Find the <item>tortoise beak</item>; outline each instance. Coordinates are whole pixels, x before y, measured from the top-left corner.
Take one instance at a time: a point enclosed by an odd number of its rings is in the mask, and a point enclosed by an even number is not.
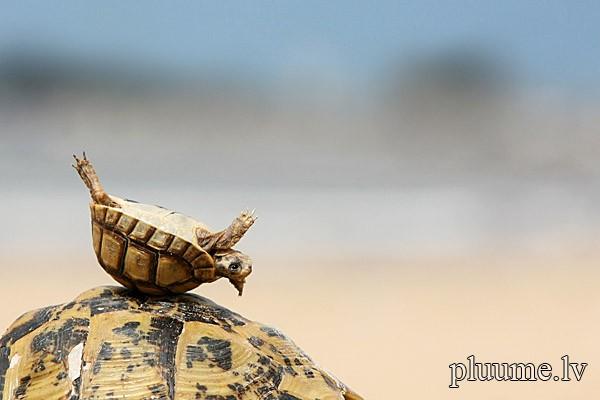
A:
[[[231,284],[238,290],[238,295],[241,296],[242,296],[245,280],[238,281],[230,280]]]

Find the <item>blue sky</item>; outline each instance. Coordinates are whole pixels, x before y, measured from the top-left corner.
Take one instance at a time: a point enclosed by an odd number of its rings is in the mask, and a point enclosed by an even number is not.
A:
[[[114,59],[181,71],[190,71],[205,68],[245,73],[269,79],[300,70],[343,76],[349,80],[365,80],[377,75],[391,62],[412,57],[415,53],[440,51],[453,46],[476,46],[497,54],[510,65],[525,82],[579,89],[600,88],[600,1],[529,1],[525,0],[483,1],[225,1],[26,1],[2,1],[0,12],[0,57],[9,49],[25,44],[84,57],[106,60]]]

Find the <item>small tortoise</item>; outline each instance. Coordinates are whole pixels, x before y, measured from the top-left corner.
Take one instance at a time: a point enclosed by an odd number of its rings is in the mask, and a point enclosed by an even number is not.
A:
[[[232,248],[252,225],[256,219],[252,212],[243,211],[226,230],[211,232],[204,224],[186,216],[159,206],[148,205],[110,195],[105,192],[92,165],[83,153],[83,160],[75,157],[75,168],[90,191],[91,197],[92,234],[94,251],[100,264],[107,273],[124,286],[150,295],[178,294],[191,290],[203,283],[212,282],[222,277],[228,278],[241,297],[246,277],[253,271],[250,257]]]
[[[189,294],[161,298],[149,296],[123,288],[101,287],[84,292],[72,302],[27,313],[18,319],[0,339],[0,400],[107,399],[252,400],[362,400],[359,396],[334,377],[320,368],[287,337],[277,330],[249,320],[200,296]]]

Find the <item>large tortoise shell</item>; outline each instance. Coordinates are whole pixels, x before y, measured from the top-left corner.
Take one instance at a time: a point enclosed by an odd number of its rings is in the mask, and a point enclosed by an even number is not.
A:
[[[260,400],[338,399],[357,400],[362,399],[334,377],[316,366],[312,360],[290,340],[277,330],[246,319],[200,296],[188,294],[163,298],[148,296],[122,288],[100,287],[84,293],[70,303],[30,312],[19,318],[0,340],[0,400],[105,399]]]
[[[192,289],[205,282],[211,282],[216,280],[214,259],[198,245],[194,233],[196,228],[201,223],[184,215],[156,206],[143,204],[110,196],[120,207],[111,207],[94,203],[90,205],[92,220],[92,234],[94,251],[101,266],[118,282],[131,289],[135,288],[145,293],[157,295],[173,293],[183,293]]]

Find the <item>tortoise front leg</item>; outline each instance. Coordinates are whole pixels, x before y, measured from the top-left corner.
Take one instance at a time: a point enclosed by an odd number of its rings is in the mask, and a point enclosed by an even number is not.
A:
[[[109,195],[105,192],[91,163],[87,160],[85,152],[83,154],[83,159],[79,159],[73,154],[76,164],[72,166],[74,167],[89,190],[93,201],[98,204],[113,207],[119,207],[117,203],[112,200]]]
[[[229,227],[224,230],[214,233],[207,230],[201,227],[197,228],[196,233],[199,245],[208,252],[215,250],[226,250],[232,248],[243,236],[253,224],[257,218],[254,214],[254,209],[252,212],[244,211],[237,217],[234,220]]]

